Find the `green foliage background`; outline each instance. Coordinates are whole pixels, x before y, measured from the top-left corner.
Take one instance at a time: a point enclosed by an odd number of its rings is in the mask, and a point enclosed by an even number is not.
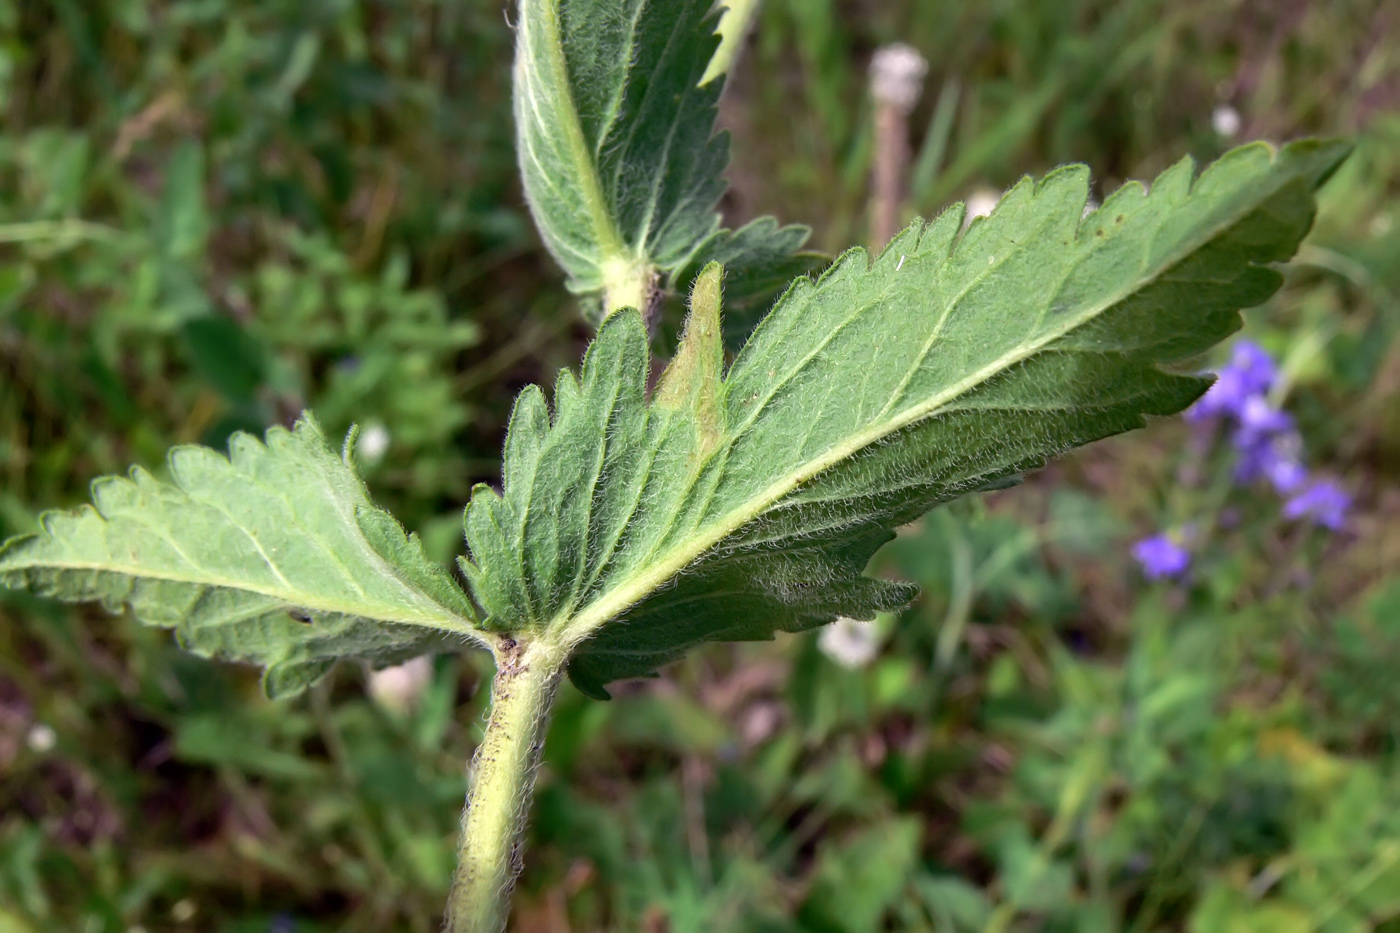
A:
[[[1208,160],[1228,146],[1210,126],[1218,102],[1239,108],[1243,137],[1349,133],[1360,149],[1324,193],[1322,213],[1284,292],[1249,317],[1251,333],[1283,359],[1311,462],[1343,476],[1359,496],[1353,528],[1337,538],[1280,523],[1269,496],[1220,492],[1229,463],[1185,455],[1186,427],[1169,422],[1086,451],[1016,489],[937,513],[892,544],[879,567],[925,587],[903,618],[881,618],[879,658],[856,671],[833,664],[810,636],[706,651],[602,705],[566,689],[550,739],[516,925],[521,931],[1261,931],[1400,930],[1400,491],[1400,21],[1380,2],[1030,2],[769,0],[721,112],[734,137],[727,226],[766,212],[813,226],[813,245],[833,252],[862,239],[872,146],[863,68],[876,44],[902,38],[934,62],[915,122],[914,208],[929,215],[949,200],[1075,159],[1092,165],[1098,193],[1161,170],[1186,151]],[[517,388],[576,363],[588,330],[530,225],[516,173],[509,100],[510,32],[501,1],[0,0],[0,537],[30,529],[38,508],[82,502],[88,479],[138,463],[158,470],[171,443],[214,443],[312,407],[332,437],[356,421],[390,431],[383,459],[363,463],[371,490],[445,561],[460,551],[460,510],[474,482],[496,480],[503,422]],[[352,668],[291,705],[260,699],[255,672],[200,661],[125,620],[6,595],[0,605],[0,930],[436,930],[486,668],[484,657],[440,658],[419,709],[406,717],[372,703]],[[1203,514],[1215,525],[1191,588],[1147,587],[1124,556],[1134,537]]]

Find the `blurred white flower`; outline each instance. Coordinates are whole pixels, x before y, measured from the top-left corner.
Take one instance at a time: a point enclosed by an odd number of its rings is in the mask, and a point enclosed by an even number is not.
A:
[[[56,744],[57,737],[54,729],[43,723],[36,723],[28,729],[26,736],[26,743],[29,749],[35,753],[42,754],[52,750]]]
[[[892,105],[902,112],[907,113],[913,109],[921,93],[923,80],[928,70],[928,62],[914,47],[903,43],[895,43],[878,48],[872,59],[870,69],[871,95],[877,102]]]
[[[383,459],[389,447],[391,439],[390,434],[386,426],[379,422],[370,422],[360,433],[356,446],[356,451],[361,461],[367,465],[375,465]]]
[[[739,734],[744,746],[751,748],[765,741],[778,731],[781,725],[783,709],[779,703],[768,701],[762,701],[754,704],[744,711],[739,720]]]
[[[1001,199],[1002,193],[990,188],[982,187],[973,190],[966,199],[966,210],[964,220],[965,226],[971,223],[973,219],[990,215]]]
[[[851,669],[861,668],[870,664],[877,655],[880,645],[880,632],[875,624],[842,617],[824,628],[819,637],[818,645],[820,650],[836,663]]]
[[[1220,137],[1231,138],[1239,133],[1242,125],[1242,119],[1240,114],[1234,107],[1223,104],[1214,109],[1211,119],[1213,129]]]
[[[403,664],[374,671],[369,676],[368,691],[372,699],[382,708],[394,714],[403,715],[409,713],[419,704],[432,678],[433,665],[431,656],[425,655],[413,659]]]

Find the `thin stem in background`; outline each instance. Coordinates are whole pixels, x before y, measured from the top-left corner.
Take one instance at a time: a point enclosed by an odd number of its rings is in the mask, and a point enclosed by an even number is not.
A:
[[[870,92],[875,104],[874,129],[875,140],[871,198],[870,241],[873,249],[880,250],[902,227],[901,216],[906,200],[910,157],[909,116],[920,96],[928,63],[913,47],[902,44],[893,44],[876,50],[870,69]]]

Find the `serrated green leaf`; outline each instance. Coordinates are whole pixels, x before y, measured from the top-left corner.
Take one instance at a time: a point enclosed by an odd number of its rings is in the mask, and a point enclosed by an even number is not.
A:
[[[775,234],[767,243],[753,243],[752,233],[721,231],[716,206],[726,187],[722,175],[729,158],[727,135],[713,133],[723,78],[700,84],[718,44],[713,0],[521,0],[513,87],[518,149],[526,195],[546,245],[568,275],[571,291],[601,296],[604,314],[625,306],[642,307],[663,278],[672,279],[703,246],[727,242],[726,265],[732,270],[772,267],[777,246],[796,252],[807,239],[807,228],[764,226]],[[690,269],[693,278],[704,261]]]
[[[93,483],[93,507],[43,516],[41,533],[9,540],[0,550],[0,584],[70,601],[100,601],[115,611],[126,604],[144,623],[175,629],[184,646],[199,653],[254,661],[267,669],[265,683],[270,695],[292,694],[320,678],[338,658],[358,657],[380,666],[480,637],[474,630],[475,609],[442,567],[428,560],[415,536],[408,536],[388,513],[375,507],[351,465],[328,448],[319,427],[309,417],[290,431],[275,426],[263,442],[243,433],[231,437],[229,457],[196,445],[174,449],[168,461],[172,482],[162,482],[137,467],[129,478],[107,477]]]
[[[1261,143],[1233,150],[1198,177],[1189,159],[1164,172],[1150,188],[1127,184],[1087,218],[1088,170],[1076,165],[1012,188],[994,213],[963,230],[961,206],[903,233],[872,263],[859,248],[844,255],[815,283],[800,278],[757,329],[723,379],[688,377],[686,384],[712,386],[683,408],[669,394],[647,403],[648,352],[644,322],[631,311],[607,320],[586,355],[580,376],[560,375],[551,414],[538,387],[523,392],[513,413],[505,452],[503,492],[478,488],[465,518],[471,559],[462,564],[490,628],[552,639],[574,650],[570,674],[583,690],[599,696],[609,680],[646,673],[700,641],[760,638],[819,625],[841,615],[863,618],[911,599],[911,588],[862,575],[869,558],[897,526],[962,493],[1001,483],[1077,445],[1140,426],[1146,416],[1178,412],[1201,394],[1208,381],[1161,368],[1203,351],[1239,327],[1238,309],[1264,301],[1282,281],[1270,264],[1290,257],[1314,216],[1313,192],[1347,153],[1341,142],[1303,142],[1276,152]],[[717,323],[709,320],[691,331],[710,334]],[[714,313],[698,300],[691,315]]]

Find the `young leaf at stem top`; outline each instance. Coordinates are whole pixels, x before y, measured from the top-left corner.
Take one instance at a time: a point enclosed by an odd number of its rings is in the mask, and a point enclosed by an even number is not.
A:
[[[458,586],[386,512],[375,507],[347,459],[331,453],[317,424],[308,417],[292,431],[271,428],[265,444],[244,433],[231,437],[229,457],[195,446],[175,448],[168,459],[173,483],[161,482],[139,468],[128,478],[106,477],[93,483],[94,507],[44,515],[40,534],[12,539],[0,549],[0,584],[70,601],[101,601],[113,610],[128,604],[141,622],[175,629],[184,646],[198,653],[253,661],[266,668],[264,687],[273,696],[296,693],[321,677],[338,658],[359,657],[380,667],[484,638],[474,627],[476,612]]]
[[[721,230],[716,204],[726,188],[722,175],[728,160],[728,135],[713,133],[723,76],[701,84],[719,41],[713,0],[520,0],[514,87],[518,156],[527,197],[544,242],[568,275],[570,290],[600,298],[602,316],[626,306],[649,311],[664,287],[687,289],[700,266],[688,262],[701,253],[720,260],[758,289],[753,301],[765,305],[792,276],[813,269],[821,258],[800,251],[809,231],[799,225],[780,228],[766,217],[738,231]]]
[[[684,344],[649,404],[647,335],[638,313],[619,313],[603,324],[578,376],[560,374],[551,411],[536,386],[521,394],[511,420],[503,468],[503,494],[478,487],[465,517],[471,559],[462,563],[489,629],[550,641],[571,651],[570,676],[587,693],[604,696],[607,681],[648,673],[700,641],[755,639],[820,625],[840,615],[863,618],[911,599],[911,588],[863,576],[869,558],[897,526],[964,492],[999,484],[1077,445],[1143,425],[1144,416],[1176,413],[1201,395],[1209,381],[1161,368],[1199,353],[1239,328],[1238,309],[1263,302],[1283,281],[1270,264],[1289,259],[1312,222],[1315,190],[1347,153],[1343,143],[1304,141],[1276,151],[1261,143],[1234,149],[1198,176],[1189,158],[1161,174],[1149,189],[1130,182],[1081,220],[1088,193],[1088,169],[1074,165],[1012,188],[992,215],[963,230],[961,206],[902,233],[871,263],[862,249],[848,252],[815,283],[800,278],[755,331],[726,374],[710,342],[720,323],[713,268],[699,277]]]

